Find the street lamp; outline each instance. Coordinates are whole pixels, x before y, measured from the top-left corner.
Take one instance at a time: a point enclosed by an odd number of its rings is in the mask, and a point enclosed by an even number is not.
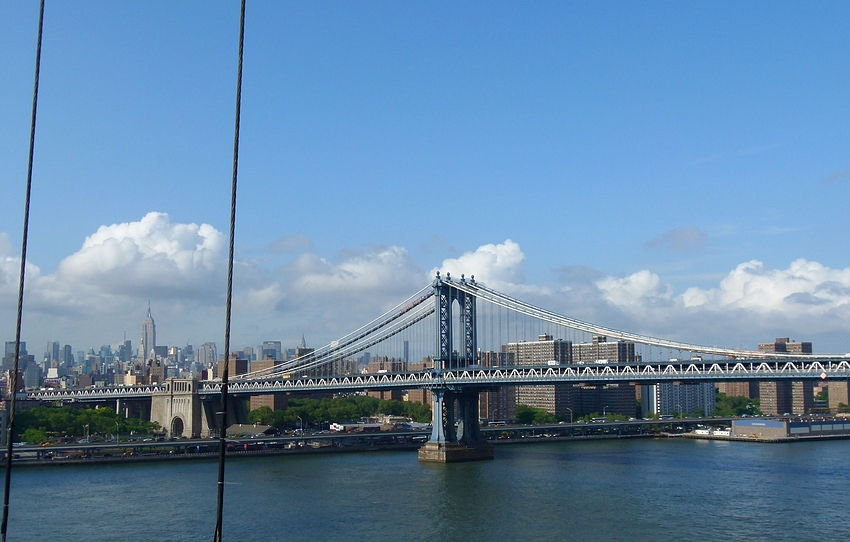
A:
[[[565,407],[566,409],[570,411],[570,423],[572,426],[573,422],[573,411],[571,408],[567,407]]]
[[[89,424],[85,424],[84,426],[86,430],[86,440],[88,443],[89,439]]]
[[[603,409],[603,417],[607,416],[606,415],[607,408],[610,408],[607,406],[606,405]]]
[[[303,434],[303,419],[299,416],[295,416],[299,419],[300,425],[300,433]]]
[[[120,423],[116,422],[116,432],[115,436],[116,440],[116,444],[120,442],[119,431],[119,424]]]

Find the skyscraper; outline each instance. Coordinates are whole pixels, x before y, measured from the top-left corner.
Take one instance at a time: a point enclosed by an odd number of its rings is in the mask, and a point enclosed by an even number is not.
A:
[[[143,322],[140,341],[139,359],[143,360],[147,360],[150,355],[151,351],[156,344],[156,334],[155,323],[152,317],[150,306],[149,304],[147,315]]]

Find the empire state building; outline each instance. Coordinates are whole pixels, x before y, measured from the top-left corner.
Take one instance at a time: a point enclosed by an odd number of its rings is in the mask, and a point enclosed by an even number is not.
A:
[[[152,318],[150,306],[149,305],[147,316],[143,322],[140,340],[139,357],[142,361],[146,361],[151,354],[151,351],[156,344],[156,332],[154,319]]]

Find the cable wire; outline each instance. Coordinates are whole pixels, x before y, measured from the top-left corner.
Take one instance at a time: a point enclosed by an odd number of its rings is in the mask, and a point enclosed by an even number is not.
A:
[[[32,176],[37,112],[37,105],[40,71],[44,10],[44,0],[40,0],[40,7],[33,94],[26,191],[21,256],[21,262],[17,311],[15,344],[13,369],[9,378],[9,388],[11,392],[11,398],[7,426],[6,461],[3,510],[2,521],[0,525],[0,541],[5,542],[7,533],[11,475],[13,454],[14,427],[20,351],[22,318],[28,236],[28,228],[30,208]]]
[[[217,510],[214,542],[222,542],[222,529],[226,444],[227,400],[228,372],[230,357],[230,338],[232,294],[236,208],[239,140],[241,113],[241,100],[244,30],[246,0],[241,0],[237,79],[232,178],[230,229],[228,271],[226,306],[225,343],[225,360],[222,378],[220,423],[219,434],[219,461]]]

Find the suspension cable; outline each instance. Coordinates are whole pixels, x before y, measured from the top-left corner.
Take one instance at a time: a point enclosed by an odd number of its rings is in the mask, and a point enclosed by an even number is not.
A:
[[[230,338],[232,295],[235,229],[239,140],[241,109],[241,100],[244,30],[246,0],[241,0],[236,99],[232,176],[231,208],[226,307],[225,342],[225,360],[222,378],[220,423],[219,434],[219,461],[217,510],[214,542],[222,542],[222,529],[226,444],[227,402],[228,371],[230,359]]]
[[[37,104],[40,70],[44,8],[44,0],[41,0],[40,5],[35,69],[31,121],[24,219],[22,239],[21,260],[16,326],[16,333],[13,368],[9,380],[9,388],[11,392],[11,399],[7,427],[6,460],[3,513],[0,528],[0,541],[5,542],[7,533],[11,474],[13,454],[14,427],[20,353],[22,318],[28,236],[28,228],[30,208],[32,176],[37,110]]]

